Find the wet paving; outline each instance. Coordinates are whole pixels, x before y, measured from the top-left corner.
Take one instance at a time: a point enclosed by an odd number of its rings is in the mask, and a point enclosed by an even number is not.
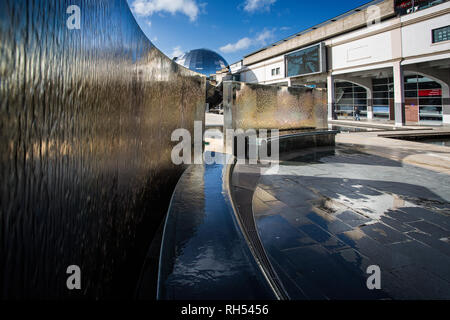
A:
[[[294,299],[450,299],[450,176],[407,165],[385,158],[358,152],[346,147],[338,147],[307,152],[281,164],[278,174],[261,176],[253,197],[253,211],[259,235],[272,264],[290,297]],[[367,268],[373,265],[379,266],[381,271],[381,290],[369,290],[367,286]]]

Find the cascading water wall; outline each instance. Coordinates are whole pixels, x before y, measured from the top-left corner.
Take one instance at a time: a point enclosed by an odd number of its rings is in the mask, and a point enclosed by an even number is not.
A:
[[[171,163],[171,132],[180,127],[193,132],[194,120],[204,120],[205,78],[178,65],[162,54],[145,36],[136,23],[125,0],[1,0],[0,6],[0,297],[4,299],[29,298],[49,299],[72,298],[104,298],[131,297],[148,247],[165,214],[174,187],[183,169]],[[66,281],[69,276],[66,272],[69,265],[80,266],[82,290],[67,290]]]

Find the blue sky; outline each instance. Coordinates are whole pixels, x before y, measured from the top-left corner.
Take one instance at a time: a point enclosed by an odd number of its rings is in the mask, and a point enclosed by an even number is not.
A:
[[[141,28],[152,42],[167,55],[172,57],[193,49],[206,48],[219,52],[230,64],[240,60],[243,56],[264,46],[296,33],[368,2],[368,0],[317,0],[313,1],[297,0],[127,0]]]

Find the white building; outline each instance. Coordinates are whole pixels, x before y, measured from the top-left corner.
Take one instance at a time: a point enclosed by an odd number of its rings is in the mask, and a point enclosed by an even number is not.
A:
[[[371,119],[390,119],[400,126],[408,122],[438,124],[450,124],[450,102],[449,96],[450,74],[450,3],[446,0],[376,0],[365,5],[244,57],[243,61],[235,64],[230,69],[233,74],[240,76],[240,81],[254,83],[286,85],[290,86],[309,85],[328,88],[329,119],[351,117],[356,106],[362,111],[362,116]]]

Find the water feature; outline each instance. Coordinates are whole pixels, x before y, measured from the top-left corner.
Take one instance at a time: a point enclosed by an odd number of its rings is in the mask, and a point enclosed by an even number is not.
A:
[[[138,26],[125,0],[74,1],[80,9],[80,28],[69,29],[67,10],[74,2],[67,0],[2,0],[0,4],[0,134],[0,298],[81,298],[131,297],[149,244],[165,213],[174,187],[184,168],[172,165],[170,157],[172,147],[171,134],[175,128],[184,128],[193,131],[194,120],[204,120],[205,78],[178,65],[162,54],[145,36]],[[79,265],[82,273],[82,290],[70,292],[66,286],[66,268],[71,265]]]
[[[417,134],[419,135],[412,135],[396,136],[388,137],[394,139],[412,141],[422,143],[449,147],[450,145],[450,137],[448,134],[438,135],[440,134],[428,135],[423,135]]]

